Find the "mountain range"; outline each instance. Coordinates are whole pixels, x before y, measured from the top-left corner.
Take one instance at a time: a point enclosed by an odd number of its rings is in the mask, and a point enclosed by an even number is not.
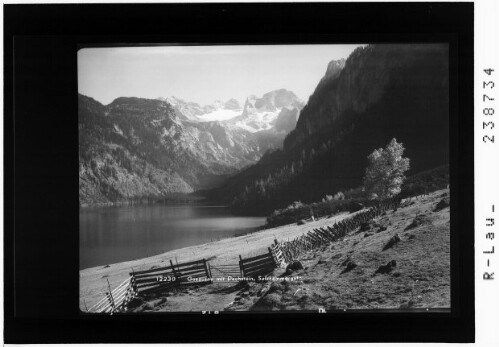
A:
[[[292,92],[282,89],[265,94],[262,98],[249,96],[243,109],[235,98],[225,102],[217,101],[210,105],[203,106],[174,97],[152,99],[121,97],[106,105],[84,95],[79,95],[80,206],[131,201],[147,198],[168,196],[174,193],[186,193],[218,185],[229,175],[258,161],[267,150],[280,147],[285,136],[296,125],[299,109],[304,105]]]
[[[208,105],[202,105],[175,97],[159,97],[158,100],[167,102],[173,106],[177,115],[181,120],[186,121],[199,123],[204,122],[217,121],[231,129],[240,128],[252,133],[259,132],[265,130],[272,130],[276,133],[288,132],[293,129],[297,121],[299,111],[303,108],[304,104],[293,92],[285,89],[280,89],[266,93],[260,98],[254,95],[247,97],[243,106],[235,99],[230,99],[225,102],[218,100]],[[278,124],[277,128],[274,126]]]

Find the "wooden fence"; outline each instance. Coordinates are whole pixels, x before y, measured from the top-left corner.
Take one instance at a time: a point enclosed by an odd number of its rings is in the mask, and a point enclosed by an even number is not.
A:
[[[240,259],[239,264],[243,277],[256,279],[259,276],[263,276],[267,275],[273,271],[277,266],[276,262],[273,255],[270,246],[268,249],[268,253],[250,258],[243,259],[240,254],[239,257]]]
[[[136,292],[140,294],[147,294],[161,290],[167,289],[178,285],[187,284],[197,284],[210,281],[211,275],[208,265],[205,259],[201,259],[196,261],[178,264],[174,265],[170,259],[170,266],[156,268],[148,270],[138,271],[130,273],[130,276],[135,279],[134,283]]]
[[[134,280],[131,276],[124,281],[113,290],[112,291],[108,280],[108,285],[109,291],[105,293],[105,296],[88,310],[88,312],[93,313],[101,313],[112,314],[118,312],[122,312],[126,309],[128,304],[131,300],[137,296],[137,292],[134,289]]]
[[[270,248],[275,262],[279,267],[284,268],[287,266],[286,259],[281,248],[281,246],[275,238],[274,243],[275,244],[272,244]]]
[[[348,233],[359,227],[363,223],[367,222],[380,215],[387,210],[397,208],[400,204],[400,198],[392,198],[377,203],[365,210],[356,213],[353,217],[347,218],[331,226],[327,226],[320,228],[316,228],[290,241],[286,241],[279,244],[283,257],[287,263],[291,262],[304,252],[314,249],[338,240],[342,238]]]

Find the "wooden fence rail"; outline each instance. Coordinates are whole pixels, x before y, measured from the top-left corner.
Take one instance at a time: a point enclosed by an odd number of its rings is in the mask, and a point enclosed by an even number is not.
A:
[[[135,279],[135,288],[138,294],[146,294],[175,287],[179,285],[193,284],[197,284],[211,281],[211,273],[206,259],[203,259],[195,261],[178,264],[174,264],[170,259],[170,266],[163,267],[139,271],[135,271],[129,274]]]
[[[243,276],[243,275],[240,268],[237,264],[226,264],[214,265],[208,264],[210,270],[210,274],[215,274],[215,276],[222,277],[226,277],[230,276],[234,278],[238,277]]]
[[[108,280],[108,285],[109,291],[105,293],[105,296],[89,309],[88,308],[88,312],[93,313],[105,313],[112,314],[126,310],[128,304],[137,294],[134,289],[133,278],[129,277],[119,285],[112,291]]]
[[[363,223],[367,222],[377,217],[387,210],[397,208],[401,202],[400,198],[391,198],[374,204],[368,208],[357,213],[353,216],[345,219],[333,225],[320,228],[316,228],[290,241],[285,241],[279,244],[280,250],[285,262],[289,263],[298,257],[302,253],[336,241],[342,238],[351,231],[357,228]]]
[[[278,266],[282,268],[286,268],[287,264],[286,263],[286,259],[284,255],[280,245],[276,239],[274,239],[274,244],[272,244],[270,248],[275,262]]]
[[[197,284],[211,282],[211,273],[208,264],[205,259],[175,265],[170,260],[170,266],[162,267],[139,271],[133,271],[128,278],[112,290],[108,280],[108,289],[103,298],[86,311],[92,313],[103,313],[112,314],[125,311],[130,301],[137,296],[151,293],[156,291],[168,289],[178,285]]]
[[[240,260],[239,264],[243,277],[256,279],[260,276],[265,276],[272,272],[277,266],[276,262],[274,259],[270,246],[268,249],[268,253],[250,258],[243,259],[241,255],[239,255]]]

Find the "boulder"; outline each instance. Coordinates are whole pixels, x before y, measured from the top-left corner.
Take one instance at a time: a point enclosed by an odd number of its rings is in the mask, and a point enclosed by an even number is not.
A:
[[[392,260],[386,264],[379,267],[374,274],[379,274],[377,273],[385,274],[391,272],[396,266],[397,265],[395,260]]]
[[[304,269],[302,264],[300,261],[296,260],[287,265],[285,273],[287,275],[292,273],[295,271]]]
[[[346,268],[340,273],[343,274],[352,270],[356,267],[357,267],[357,264],[353,261],[351,260],[347,260],[345,266],[346,264]]]
[[[362,232],[370,230],[371,228],[372,227],[370,222],[363,222],[360,226],[359,232]]]
[[[146,303],[145,302],[144,299],[140,297],[135,297],[129,302],[127,308],[130,310],[137,308],[141,306]]]
[[[443,198],[437,203],[433,211],[436,212],[437,212],[449,206],[450,204],[450,202],[448,198]]]
[[[409,230],[420,226],[424,224],[431,224],[431,222],[429,218],[425,215],[421,214],[423,215],[417,215],[414,219],[411,224],[406,227],[405,230]]]
[[[396,244],[401,241],[401,240],[398,234],[395,234],[394,236],[390,238],[388,242],[387,242],[383,248],[383,252],[384,251],[388,249],[391,248]]]

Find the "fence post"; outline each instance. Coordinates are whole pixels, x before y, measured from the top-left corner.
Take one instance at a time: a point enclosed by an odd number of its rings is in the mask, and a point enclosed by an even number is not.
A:
[[[205,271],[207,278],[210,278],[211,280],[210,272],[209,272],[207,264],[206,259],[203,258],[203,263],[205,270]]]
[[[115,310],[115,306],[114,299],[112,295],[112,292],[110,284],[108,278],[106,278],[108,284],[109,296],[111,307],[111,313]]]
[[[170,258],[170,262],[172,270],[172,271],[175,277],[175,282],[176,282],[180,281],[180,277],[177,275],[177,271],[176,271],[173,263],[171,259]]]
[[[177,256],[175,256],[177,268],[177,271],[180,271],[178,264]]]
[[[133,297],[135,297],[137,293],[137,285],[135,281],[136,280],[135,278],[135,274],[134,269],[132,266],[132,271],[131,286],[133,293]]]
[[[272,252],[271,247],[268,247],[268,250],[271,256],[272,260],[273,260],[275,265],[277,266],[278,265],[274,256]]]
[[[277,255],[277,254],[280,249],[282,256],[284,256],[284,253],[277,240],[278,239],[274,239],[274,241],[275,247],[274,245],[275,253],[275,261],[276,259],[277,260]],[[278,262],[276,261],[276,265],[277,263]]]
[[[245,275],[244,267],[243,262],[242,256],[240,254],[239,256],[240,262],[239,260],[240,271],[243,278]]]

